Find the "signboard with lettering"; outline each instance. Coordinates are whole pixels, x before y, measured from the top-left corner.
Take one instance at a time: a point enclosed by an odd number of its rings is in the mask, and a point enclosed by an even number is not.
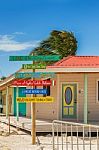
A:
[[[32,65],[27,64],[23,64],[22,68],[25,69],[33,69],[31,73],[29,72],[22,73],[22,72],[15,73],[15,78],[21,79],[24,78],[26,79],[27,77],[27,80],[14,80],[12,84],[12,85],[19,86],[47,86],[54,85],[55,83],[54,79],[53,81],[47,80],[29,80],[29,78],[51,78],[55,77],[55,73],[44,73],[39,72],[35,73],[35,69],[41,69],[46,66],[38,66],[37,64],[37,66],[33,64],[34,65],[30,64]],[[33,108],[35,108],[35,103],[45,103],[54,102],[54,98],[49,96],[45,97],[34,97],[34,94],[33,97],[18,97],[16,98],[17,102],[28,102],[26,103],[31,102],[33,102],[32,107],[32,115],[33,115],[32,120],[32,131],[30,132],[34,133],[32,135],[32,144],[35,144],[36,142],[36,119],[35,117],[36,109],[34,109]],[[60,60],[60,56],[58,55],[40,55],[38,56],[11,56],[9,57],[9,61],[32,61],[37,63],[38,60],[38,62],[51,61],[56,61]],[[28,90],[24,92],[31,92],[28,94],[36,93],[36,94],[41,92],[39,89],[38,92],[36,88],[35,92],[33,88],[32,90],[28,89],[29,90],[25,89]],[[19,116],[18,108],[17,106],[17,121]],[[44,92],[46,91],[42,91],[42,93]]]
[[[47,89],[26,89],[22,91],[22,93],[29,94],[47,94]]]
[[[24,72],[18,72],[20,73],[15,73],[14,77],[15,75],[15,78],[21,79],[24,78],[54,78],[55,77],[55,73],[49,72],[34,72],[36,73],[32,72],[26,72],[22,73]]]
[[[54,98],[49,96],[45,97],[18,97],[16,98],[17,102],[22,102],[20,103],[24,102],[28,102],[27,103],[29,102],[38,103],[45,103],[54,102]]]
[[[53,85],[53,81],[49,80],[28,80],[24,79],[22,80],[14,80],[12,83],[13,86],[49,86]]]
[[[56,61],[60,60],[60,56],[58,55],[41,55],[37,56],[9,56],[9,61],[35,61],[39,60],[44,61]]]
[[[23,64],[22,67],[22,69],[45,69],[46,67],[46,65],[42,64],[34,64],[36,65],[32,64]]]

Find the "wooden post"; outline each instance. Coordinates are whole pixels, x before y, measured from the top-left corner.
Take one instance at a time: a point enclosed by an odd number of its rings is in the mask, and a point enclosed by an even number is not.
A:
[[[12,113],[14,116],[14,87],[12,87]]]
[[[9,107],[8,112],[8,130],[10,136],[10,110],[9,112],[10,108]],[[10,104],[9,103],[9,105],[10,105]]]
[[[8,122],[9,130],[8,128],[9,132],[9,136],[10,134],[10,117],[11,105],[12,100],[11,96],[9,96],[9,99],[8,103],[9,101],[8,106]]]
[[[7,85],[6,92],[6,118],[8,118],[8,87]]]
[[[88,87],[87,83],[88,85],[87,81],[88,83],[87,78],[87,74],[84,74],[84,123],[87,124],[88,122],[88,98],[87,94],[88,90],[87,92],[87,85]]]
[[[36,143],[36,104],[32,102],[32,111],[31,109],[32,113],[32,144],[35,145]],[[35,69],[33,69],[33,73],[35,73]],[[34,76],[32,79],[35,80]],[[35,88],[34,85],[33,88]],[[35,96],[34,93],[33,96]],[[34,60],[33,63],[34,65]]]
[[[9,98],[8,100],[8,93],[9,87],[7,85],[6,92],[6,118],[8,118],[8,131],[10,135],[10,113],[9,115],[10,105],[9,107],[10,104],[8,102]]]
[[[32,103],[32,143],[33,145],[36,144],[36,107],[35,103]]]
[[[17,121],[19,121],[19,104],[20,103],[16,102],[16,106],[17,116]],[[18,86],[16,89],[16,97],[18,97],[19,93],[18,95],[19,91]]]

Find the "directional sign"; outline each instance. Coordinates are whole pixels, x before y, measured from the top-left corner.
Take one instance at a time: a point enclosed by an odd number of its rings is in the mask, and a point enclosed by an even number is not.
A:
[[[32,64],[23,64],[22,67],[22,69],[45,69],[46,67],[46,65],[42,64],[34,64],[36,65]]]
[[[9,56],[9,61],[35,61],[39,60],[44,61],[56,61],[60,60],[60,56],[58,55],[41,55],[37,56]]]
[[[36,73],[30,72],[24,72],[26,73],[21,72],[19,73],[15,73],[15,78],[19,78],[17,79],[24,78],[54,78],[55,77],[55,73],[49,72],[34,72]]]
[[[26,80],[14,80],[12,83],[12,85],[17,86],[49,86],[53,85],[53,81],[49,80],[28,80],[24,79]]]
[[[28,102],[27,103],[29,102],[38,103],[45,103],[54,102],[54,98],[49,96],[45,97],[18,97],[16,98],[17,102],[22,102],[20,103],[24,102]]]
[[[26,89],[22,91],[22,93],[27,94],[47,94],[47,89]]]

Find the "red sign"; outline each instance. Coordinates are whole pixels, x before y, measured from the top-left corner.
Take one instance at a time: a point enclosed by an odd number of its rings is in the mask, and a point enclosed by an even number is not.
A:
[[[12,85],[17,86],[49,86],[53,85],[53,81],[48,80],[50,81],[46,80],[14,80],[12,83]],[[55,83],[55,82],[54,81],[54,83]]]

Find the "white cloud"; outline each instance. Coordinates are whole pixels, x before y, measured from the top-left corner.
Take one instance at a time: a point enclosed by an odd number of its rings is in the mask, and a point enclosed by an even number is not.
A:
[[[19,35],[24,35],[26,33],[22,32],[15,32],[12,34]]]
[[[21,42],[15,40],[15,35],[0,35],[0,50],[3,51],[8,51],[6,52],[11,51],[17,51],[24,50],[29,48],[33,48],[37,46],[39,42],[40,41],[35,41]]]

